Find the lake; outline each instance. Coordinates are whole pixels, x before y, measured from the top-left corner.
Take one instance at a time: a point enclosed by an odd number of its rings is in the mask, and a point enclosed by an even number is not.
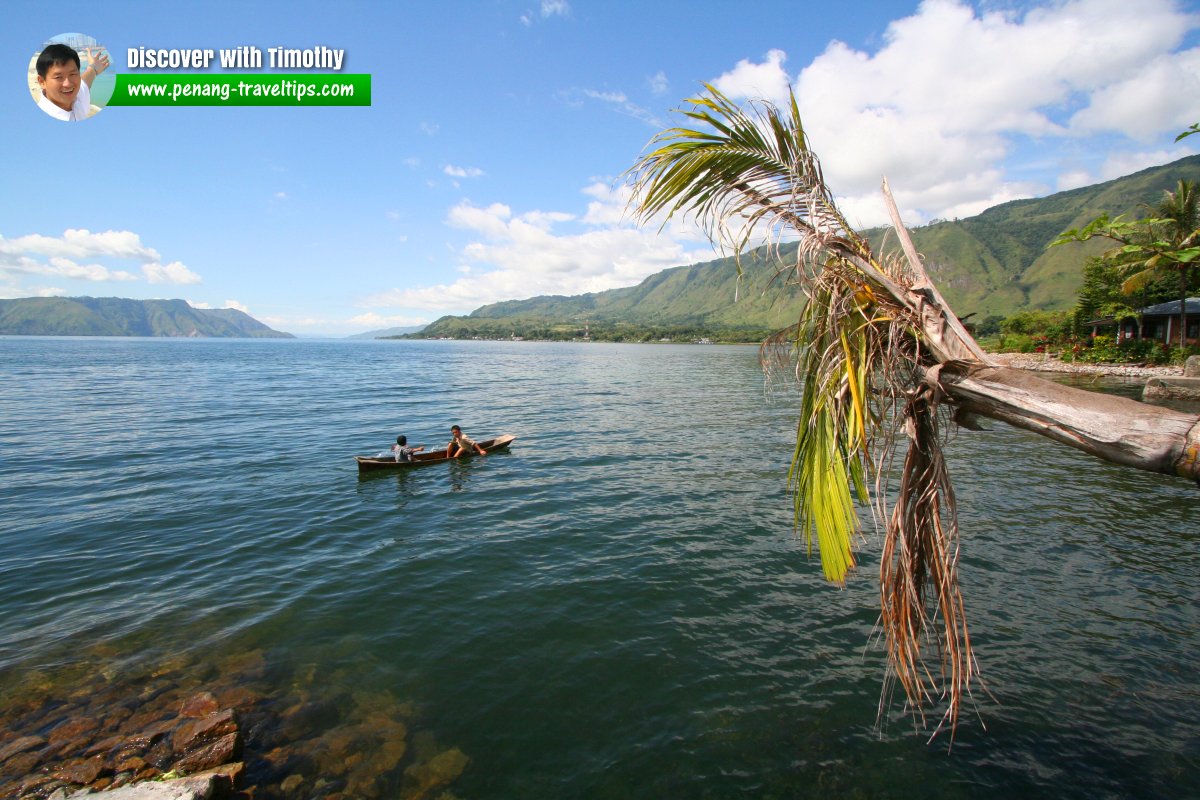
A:
[[[411,739],[396,775],[422,750],[466,756],[448,789],[459,798],[781,798],[823,795],[869,798],[1200,797],[1200,493],[1188,481],[1119,468],[1002,424],[953,436],[947,451],[962,518],[961,575],[972,639],[984,678],[953,742],[916,731],[898,703],[876,724],[885,656],[876,638],[878,537],[865,530],[857,572],[844,590],[824,583],[818,558],[794,537],[787,481],[799,401],[793,391],[765,386],[755,347],[512,342],[76,339],[0,337],[0,705],[166,679],[189,689],[241,674],[267,708],[319,708],[291,737],[287,768],[250,770],[271,798],[283,773],[295,774],[291,797],[321,796],[326,733],[375,714],[402,721]],[[414,444],[443,447],[455,422],[476,439],[507,432],[519,437],[508,453],[361,479],[351,455],[385,451],[401,432]],[[249,731],[248,761],[284,744]],[[373,789],[387,797],[401,779],[388,773]]]

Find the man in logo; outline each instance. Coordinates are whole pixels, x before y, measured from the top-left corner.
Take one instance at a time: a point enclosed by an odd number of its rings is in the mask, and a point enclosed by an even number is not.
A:
[[[55,43],[48,45],[37,59],[36,66],[41,95],[37,102],[41,109],[57,119],[68,121],[82,121],[91,114],[91,99],[90,88],[95,78],[109,66],[110,62],[106,53],[93,60],[86,71],[81,72],[81,63],[77,52],[67,45]]]

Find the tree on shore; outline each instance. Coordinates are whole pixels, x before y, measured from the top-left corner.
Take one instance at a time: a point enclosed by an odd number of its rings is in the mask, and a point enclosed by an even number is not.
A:
[[[1116,245],[1101,257],[1104,262],[1124,271],[1125,278],[1121,286],[1122,293],[1130,295],[1143,291],[1154,282],[1169,277],[1177,281],[1180,316],[1179,348],[1186,347],[1186,301],[1200,262],[1200,192],[1194,182],[1180,179],[1174,192],[1168,190],[1160,204],[1148,209],[1150,216],[1139,220],[1109,219],[1108,215],[1102,215],[1082,228],[1064,231],[1050,246],[1085,241],[1096,236],[1110,239]]]
[[[948,725],[953,733],[964,701],[978,678],[957,573],[959,541],[955,494],[941,445],[949,425],[973,428],[979,416],[1007,422],[1119,464],[1200,480],[1200,416],[1068,387],[993,363],[969,334],[925,272],[884,180],[883,192],[904,256],[882,260],[839,212],[805,134],[795,97],[784,110],[762,101],[738,107],[711,85],[680,112],[689,122],[660,132],[627,174],[633,190],[631,208],[640,221],[693,216],[713,242],[737,254],[761,236],[772,242],[799,239],[795,260],[777,264],[781,279],[800,283],[809,298],[796,323],[763,343],[764,366],[794,370],[801,392],[795,452],[789,474],[798,531],[817,546],[827,579],[843,583],[855,566],[852,542],[860,527],[854,501],[871,502],[883,533],[880,573],[880,620],[889,662],[884,694],[898,683],[911,710],[923,721],[927,707],[945,704],[934,734]],[[892,500],[887,490],[894,476],[898,487]]]
[[[1083,280],[1076,294],[1076,303],[1072,313],[1075,329],[1081,329],[1090,321],[1101,319],[1114,319],[1118,324],[1128,319],[1135,319],[1138,324],[1140,338],[1141,322],[1139,309],[1151,304],[1147,299],[1148,295],[1144,289],[1127,296],[1121,292],[1122,279],[1119,273],[1119,267],[1115,267],[1103,258],[1095,257],[1087,260],[1083,267]]]

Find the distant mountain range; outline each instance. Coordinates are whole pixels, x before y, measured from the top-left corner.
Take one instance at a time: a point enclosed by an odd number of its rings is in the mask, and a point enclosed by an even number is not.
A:
[[[370,339],[394,337],[419,332],[425,328],[425,325],[394,327],[369,331],[347,337],[353,339]]]
[[[1041,198],[1004,203],[967,219],[934,222],[911,230],[915,244],[948,303],[959,315],[1006,316],[1027,309],[1061,310],[1073,305],[1085,259],[1106,249],[1103,240],[1046,249],[1063,230],[1080,227],[1100,214],[1144,216],[1144,204],[1155,204],[1182,178],[1200,182],[1200,156],[1191,156],[1167,165],[1147,169],[1122,178]],[[732,257],[665,270],[651,276],[637,286],[575,296],[544,296],[483,306],[466,316],[441,318],[425,328],[421,336],[527,336],[558,328],[582,329],[612,324],[749,332],[778,329],[794,322],[804,298],[798,289],[775,275],[774,263],[762,248],[742,257],[743,275],[739,281]],[[899,252],[894,235],[888,228],[863,231],[879,254]],[[781,248],[785,259],[794,256],[795,244]]]
[[[276,331],[237,309],[203,309],[191,307],[185,300],[140,300],[117,298],[65,297],[32,297],[0,301],[0,335],[93,336],[257,338],[294,338],[291,334]]]

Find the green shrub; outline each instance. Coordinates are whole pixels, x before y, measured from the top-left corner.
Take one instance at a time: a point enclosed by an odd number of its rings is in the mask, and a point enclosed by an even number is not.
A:
[[[1118,343],[1112,335],[1097,335],[1092,342],[1092,346],[1081,354],[1081,360],[1097,363],[1138,363],[1161,364],[1168,363],[1171,354],[1161,343],[1153,340],[1133,340],[1125,339]]]
[[[1177,346],[1170,348],[1167,357],[1166,363],[1178,366],[1184,364],[1189,356],[1193,356],[1200,355],[1200,345],[1193,345],[1182,348]]]
[[[1069,312],[1063,311],[1050,312],[1039,310],[1030,310],[1016,313],[1003,321],[998,325],[1002,334],[1019,334],[1043,336],[1053,340],[1059,340],[1069,335],[1071,331],[1071,317]]]
[[[1034,336],[1026,334],[1013,334],[1007,333],[1000,336],[997,343],[997,352],[1006,352],[1029,353],[1034,352],[1037,344]]]

